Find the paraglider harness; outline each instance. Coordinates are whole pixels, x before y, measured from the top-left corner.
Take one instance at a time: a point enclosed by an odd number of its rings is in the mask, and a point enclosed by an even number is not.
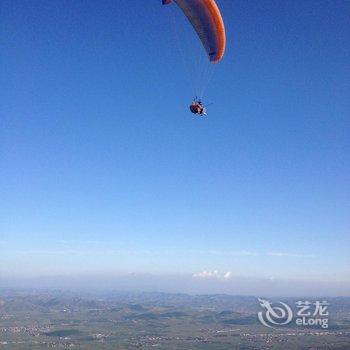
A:
[[[192,102],[189,108],[192,113],[197,114],[200,116],[205,116],[206,114],[206,109],[203,104],[201,100],[197,99],[197,97],[195,97]]]

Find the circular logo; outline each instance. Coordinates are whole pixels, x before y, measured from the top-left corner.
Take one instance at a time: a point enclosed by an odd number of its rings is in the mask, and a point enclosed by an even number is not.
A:
[[[267,300],[261,299],[259,298],[260,305],[264,308],[264,311],[258,312],[258,317],[260,322],[264,325],[271,328],[275,325],[279,326],[280,325],[285,325],[291,322],[293,317],[293,313],[290,307],[286,304],[280,301],[276,303],[272,303]]]

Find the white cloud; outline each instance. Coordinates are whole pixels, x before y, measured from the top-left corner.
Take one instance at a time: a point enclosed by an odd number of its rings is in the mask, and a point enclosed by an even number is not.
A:
[[[198,273],[194,273],[193,276],[194,278],[207,279],[222,279],[226,280],[232,278],[232,273],[231,271],[225,272],[222,273],[217,271],[218,270],[210,271],[205,270],[203,271]]]
[[[62,239],[57,241],[58,244],[94,244],[92,245],[98,244],[100,244],[109,243],[107,242],[96,240],[66,240]]]
[[[305,258],[314,258],[315,256],[316,255],[306,254],[291,253],[285,252],[271,252],[267,253],[268,256],[283,257],[288,257]]]
[[[118,256],[123,255],[152,255],[153,253],[152,251],[144,250],[90,250],[68,249],[61,250],[18,250],[14,251],[15,254],[22,255],[79,255],[93,255],[91,256],[100,255],[114,255]]]
[[[223,279],[230,279],[232,277],[232,273],[233,272],[229,271],[225,273],[223,277],[225,278]]]
[[[72,250],[19,250],[15,251],[16,254],[23,255],[107,255],[114,254],[115,252],[110,250],[102,251],[79,250],[74,250],[70,249]]]
[[[232,256],[255,256],[260,255],[256,252],[248,251],[247,250],[235,251],[227,251],[215,250],[211,250],[210,249],[209,254],[215,255]]]

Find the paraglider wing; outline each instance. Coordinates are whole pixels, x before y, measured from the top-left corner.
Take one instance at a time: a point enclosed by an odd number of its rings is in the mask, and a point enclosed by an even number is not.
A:
[[[201,41],[209,57],[209,60],[213,63],[219,62],[222,58],[224,54],[226,43],[226,39],[224,23],[219,9],[215,1],[216,0],[173,0],[181,9],[187,17],[189,21],[192,25]],[[163,0],[164,5],[169,4],[173,1],[170,0]]]

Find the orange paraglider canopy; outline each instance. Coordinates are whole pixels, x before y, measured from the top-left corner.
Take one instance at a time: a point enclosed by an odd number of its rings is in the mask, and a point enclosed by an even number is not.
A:
[[[175,2],[185,14],[195,30],[203,45],[209,57],[209,60],[213,63],[219,62],[224,55],[226,43],[225,26],[219,9],[215,0],[162,0],[163,4],[166,5]]]

